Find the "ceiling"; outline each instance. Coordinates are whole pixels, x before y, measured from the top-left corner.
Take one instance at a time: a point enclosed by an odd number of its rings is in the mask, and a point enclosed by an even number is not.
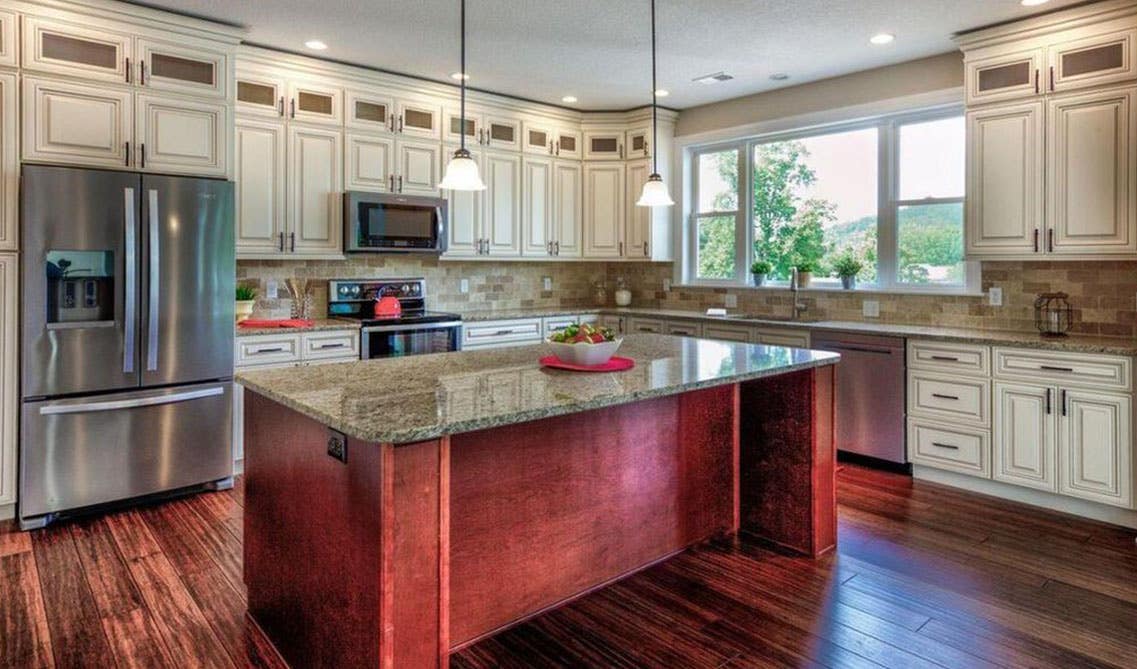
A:
[[[951,51],[953,33],[1075,4],[1081,0],[1053,0],[1039,7],[1023,7],[1015,0],[657,0],[659,85],[672,93],[660,103],[679,109]],[[472,0],[467,3],[469,86],[558,105],[566,94],[579,98],[570,106],[582,109],[628,109],[650,101],[650,30],[648,0]],[[329,45],[321,57],[443,81],[458,70],[458,0],[258,0],[254,2],[226,0],[145,0],[144,4],[243,26],[249,43],[309,54],[303,42],[318,38]],[[713,85],[693,83],[692,78],[720,71],[732,74],[735,80]],[[886,46],[870,46],[868,37],[880,32],[894,33],[897,40]],[[787,73],[790,79],[779,82],[769,79],[774,73]]]

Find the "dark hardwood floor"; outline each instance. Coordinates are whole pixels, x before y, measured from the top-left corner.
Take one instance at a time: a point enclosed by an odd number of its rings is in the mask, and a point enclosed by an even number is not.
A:
[[[1137,667],[1137,533],[851,466],[840,473],[840,551],[816,562],[785,556],[747,539],[704,545],[456,654],[451,667],[893,667]],[[280,667],[266,641],[245,622],[241,568],[241,486],[236,489],[60,525],[27,535],[8,523],[0,526],[0,667]]]

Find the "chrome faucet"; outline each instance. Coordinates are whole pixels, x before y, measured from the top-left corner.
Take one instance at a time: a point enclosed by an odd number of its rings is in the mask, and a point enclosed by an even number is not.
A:
[[[791,267],[791,273],[790,288],[792,296],[792,320],[797,321],[800,317],[808,308],[807,304],[799,300],[798,295],[799,289],[799,271],[797,267]]]

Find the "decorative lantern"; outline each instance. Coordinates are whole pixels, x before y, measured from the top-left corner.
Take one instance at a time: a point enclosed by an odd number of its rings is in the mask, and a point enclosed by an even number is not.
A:
[[[1066,337],[1072,322],[1072,309],[1066,293],[1058,292],[1056,293],[1042,293],[1036,300],[1034,304],[1036,326],[1043,337]]]

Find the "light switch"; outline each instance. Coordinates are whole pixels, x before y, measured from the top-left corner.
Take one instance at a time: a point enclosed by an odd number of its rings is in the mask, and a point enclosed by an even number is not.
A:
[[[459,292],[463,294],[469,293],[469,280],[465,278],[461,278],[459,286]]]
[[[277,299],[279,286],[277,279],[268,279],[266,282],[266,297],[269,299]]]
[[[666,292],[670,292],[671,290],[671,280],[666,278],[664,279],[663,280],[663,291]]]
[[[869,318],[878,318],[880,315],[880,308],[879,301],[873,300],[865,300],[863,303],[863,316]]]
[[[544,291],[551,291],[553,288],[553,282],[552,277],[546,276],[542,278],[543,288]]]
[[[994,306],[1003,306],[1003,290],[999,287],[993,287],[988,290],[989,305]]]
[[[736,295],[729,293],[725,295],[724,306],[729,309],[733,308],[737,308],[738,301]]]

